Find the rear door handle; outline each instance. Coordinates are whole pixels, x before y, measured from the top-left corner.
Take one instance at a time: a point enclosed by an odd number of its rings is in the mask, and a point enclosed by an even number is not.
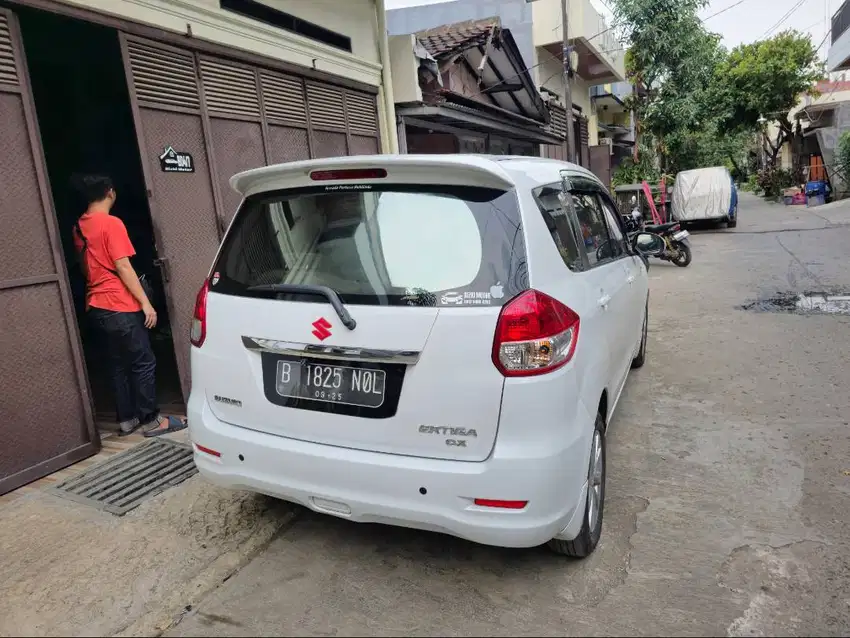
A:
[[[598,305],[603,309],[607,309],[609,302],[610,304],[611,297],[608,295],[604,295],[598,299]]]

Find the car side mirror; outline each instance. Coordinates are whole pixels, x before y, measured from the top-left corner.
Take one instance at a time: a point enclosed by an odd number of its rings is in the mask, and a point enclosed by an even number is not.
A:
[[[666,246],[664,239],[657,234],[645,232],[640,232],[635,235],[632,240],[632,245],[641,255],[655,256],[661,254],[664,250]]]

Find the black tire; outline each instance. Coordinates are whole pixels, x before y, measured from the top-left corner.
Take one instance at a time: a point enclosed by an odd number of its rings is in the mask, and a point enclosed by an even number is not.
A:
[[[736,228],[737,226],[737,217],[733,219],[728,220],[727,224],[727,228]]]
[[[641,368],[645,364],[646,358],[646,353],[648,330],[648,302],[647,305],[643,325],[641,342],[638,354],[633,360],[631,367],[633,369]]]
[[[675,265],[681,267],[687,267],[691,263],[692,259],[692,255],[690,247],[684,243],[679,243],[678,246],[679,251],[679,255],[672,260]]]
[[[598,414],[596,419],[590,459],[588,466],[588,491],[582,526],[578,536],[572,541],[553,539],[549,541],[548,545],[553,552],[575,558],[584,558],[591,554],[597,546],[601,535],[604,510],[605,488],[607,458],[605,428],[605,421],[603,415]],[[592,529],[589,522],[592,484],[597,480],[600,487],[598,501],[598,514]],[[600,448],[601,462],[601,472],[597,472],[596,479],[592,476],[594,449],[594,443],[598,440]]]

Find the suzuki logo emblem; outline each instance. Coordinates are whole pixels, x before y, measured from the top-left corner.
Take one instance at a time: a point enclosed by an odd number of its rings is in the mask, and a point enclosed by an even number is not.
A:
[[[323,317],[321,317],[311,324],[315,329],[311,332],[315,337],[322,341],[331,336],[331,330],[332,324]]]

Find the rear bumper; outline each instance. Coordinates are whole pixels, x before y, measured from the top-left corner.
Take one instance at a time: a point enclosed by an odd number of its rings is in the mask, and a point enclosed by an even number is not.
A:
[[[445,461],[354,450],[289,439],[234,426],[220,421],[211,411],[203,393],[193,391],[188,408],[189,429],[195,450],[195,462],[202,477],[223,487],[258,492],[300,504],[319,512],[334,515],[357,522],[382,523],[445,533],[479,543],[505,547],[534,547],[555,537],[572,539],[579,533],[584,514],[587,454],[583,437],[574,438],[561,450],[545,452],[546,456],[500,457],[498,442],[491,458],[484,462]],[[474,498],[529,501],[524,510],[500,510],[475,506]],[[198,450],[198,445],[221,453],[220,458]]]

